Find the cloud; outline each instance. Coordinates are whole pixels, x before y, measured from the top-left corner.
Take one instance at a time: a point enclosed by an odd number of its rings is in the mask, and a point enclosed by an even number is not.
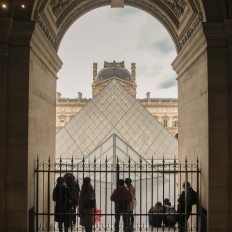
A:
[[[174,75],[172,76],[167,77],[167,80],[166,78],[160,81],[159,82],[157,85],[158,89],[168,89],[173,87],[177,87],[177,82]]]
[[[140,76],[144,76],[146,78],[155,78],[160,75],[163,71],[163,67],[162,65],[158,63],[154,64],[149,62],[150,63],[144,64],[143,62],[143,65],[139,65],[137,69],[138,70],[137,75]]]
[[[144,23],[140,28],[137,39],[137,48],[140,50],[145,50],[155,54],[163,55],[167,56],[165,55],[172,53],[176,53],[175,51],[175,47],[173,43],[172,39],[167,31],[160,22],[157,21],[150,18],[148,18],[152,16],[147,16],[145,21],[144,22]]]
[[[165,38],[165,39],[154,42],[152,46],[153,48],[154,49],[161,54],[166,55],[173,52],[173,50],[174,50],[172,41],[168,38]]]

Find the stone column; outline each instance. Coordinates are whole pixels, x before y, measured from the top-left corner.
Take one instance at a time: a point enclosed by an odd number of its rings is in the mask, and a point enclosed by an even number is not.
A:
[[[1,28],[0,52],[1,80],[1,97],[0,122],[3,127],[0,144],[1,148],[0,159],[1,163],[0,184],[0,224],[2,231],[6,232],[19,231],[17,232],[33,231],[34,191],[34,178],[35,162],[38,154],[41,160],[48,160],[49,154],[54,161],[55,149],[55,113],[56,91],[56,74],[61,66],[61,62],[57,55],[56,51],[50,46],[48,41],[39,28],[36,27],[35,22],[15,22],[9,19],[8,26],[5,22],[0,25],[7,25],[7,28]]]
[[[208,68],[207,72],[208,76],[208,128],[209,134],[208,141],[209,145],[208,164],[208,227],[208,231],[231,231],[231,225],[232,213],[231,209],[232,203],[232,153],[232,126],[231,128],[232,119],[231,109],[232,97],[231,91],[232,83],[232,20],[227,20],[221,23],[204,23],[203,26],[207,42],[207,61]]]
[[[223,23],[205,23],[195,31],[190,40],[181,51],[173,63],[173,67],[178,76],[179,118],[180,123],[178,136],[179,148],[179,161],[183,162],[186,156],[190,162],[199,158],[201,169],[201,177],[200,196],[202,207],[207,210],[207,231],[222,231],[227,232],[231,230],[230,222],[231,214],[231,196],[232,192],[231,187],[232,165],[231,158],[232,154],[231,143],[231,111],[229,112],[231,105],[231,86],[232,74],[231,63],[232,26],[231,22],[225,22]],[[197,180],[193,180],[194,184]]]
[[[0,83],[1,81],[0,88],[0,132],[0,228],[5,228],[5,216],[6,198],[6,194],[5,190],[6,186],[6,153],[7,149],[6,144],[6,134],[7,136],[6,129],[6,123],[7,115],[6,111],[7,109],[6,105],[7,81],[7,70],[9,51],[8,52],[9,47],[7,41],[7,37],[10,31],[12,25],[12,21],[9,19],[1,19],[0,24],[0,79]]]

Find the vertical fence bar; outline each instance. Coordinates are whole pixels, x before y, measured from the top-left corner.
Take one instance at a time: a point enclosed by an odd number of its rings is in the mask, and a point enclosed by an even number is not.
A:
[[[140,191],[140,232],[142,230],[141,226],[142,224],[142,220],[141,216],[142,214],[142,191]],[[139,163],[140,161],[140,189],[142,189],[142,160],[141,157]]]
[[[176,166],[177,162],[176,164],[176,158],[174,158],[174,231],[176,231],[176,226],[175,228],[176,220],[176,209],[175,211],[176,207]]]
[[[151,196],[151,207],[153,207],[154,201],[153,197],[154,191],[154,164],[153,155],[152,157],[152,180],[151,184],[152,182],[151,186],[152,190],[151,193],[152,191]],[[148,219],[149,221],[149,218]]]
[[[47,178],[48,176],[47,189],[48,187],[47,191],[48,197],[47,195],[48,201],[47,207],[48,209],[47,212],[48,210],[47,219],[47,231],[49,232],[50,230],[50,172],[51,162],[50,157],[49,155],[48,164],[48,174]]]
[[[196,228],[197,232],[199,230],[199,226],[200,214],[199,199],[199,192],[200,194],[199,189],[199,176],[200,172],[199,167],[199,161],[197,157],[197,192],[196,207],[197,207],[196,211],[197,215],[197,219],[196,224],[197,222]]]
[[[185,160],[185,231],[187,231],[187,220],[188,222],[187,213],[187,192],[188,184],[187,186],[188,180],[188,171],[187,173],[188,169],[187,158]]]
[[[38,216],[39,211],[38,207],[39,203],[39,159],[37,155],[36,168],[36,232],[38,231],[38,220],[39,214]]]
[[[96,202],[96,157],[94,157],[94,168],[93,166],[94,170],[94,196]],[[94,232],[95,230],[95,222],[96,210],[96,206],[95,204],[94,211]]]
[[[120,170],[118,156],[117,159],[117,174],[116,172],[117,179],[117,183],[116,181],[117,185],[117,192],[116,196],[117,194],[116,199],[117,205],[115,204],[116,209],[117,208],[116,212],[117,216],[118,219],[119,215],[119,209],[118,211],[119,203],[119,174]]]
[[[164,185],[165,179],[164,177],[165,173],[165,161],[163,156],[163,166],[162,164],[163,168],[162,166],[163,176],[163,186],[162,190],[163,194],[163,203],[162,201],[163,208],[164,209],[164,203],[165,191]],[[163,221],[164,222],[164,210],[163,211],[162,213],[162,215],[163,213],[162,218]],[[164,225],[165,224],[163,223],[162,228],[163,232],[164,230]]]
[[[107,192],[108,178],[107,173],[108,175],[108,161],[106,156],[105,164],[106,176],[105,174],[106,178],[106,182],[105,195],[105,199],[108,199],[107,198]],[[107,229],[107,214],[105,217],[105,232]],[[105,215],[107,212],[107,200],[106,200],[105,207]],[[111,226],[112,224],[112,201],[111,203]],[[111,166],[111,170],[112,172],[112,168]],[[111,176],[112,178],[112,174],[111,172]]]
[[[148,170],[147,169],[148,165],[147,164],[145,170],[146,170],[145,174],[146,178],[145,182],[146,186],[146,192],[145,197],[146,195],[146,199],[145,203],[146,202],[145,207],[146,213],[147,211],[148,206],[147,208],[148,201],[147,203],[148,199],[148,188],[147,181],[148,177],[147,179]],[[146,224],[146,232],[147,230],[147,222]]]
[[[45,192],[44,187],[45,189],[45,186],[44,182],[45,184],[44,178],[44,174],[45,172],[44,167],[45,165],[43,160],[43,173],[42,171],[43,175],[43,185],[42,183],[43,189],[43,217],[42,224],[42,228],[44,231],[44,226],[45,222],[44,218],[45,214],[44,216],[45,208],[45,204],[44,206],[45,202]]]

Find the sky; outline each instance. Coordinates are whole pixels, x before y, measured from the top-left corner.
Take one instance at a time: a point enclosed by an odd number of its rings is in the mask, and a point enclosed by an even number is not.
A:
[[[144,11],[131,7],[117,8],[113,8],[106,6],[94,10],[87,13],[74,22],[65,35],[60,45],[58,53],[63,63],[62,67],[58,74],[57,91],[61,93],[62,97],[71,98],[78,97],[78,92],[81,92],[83,98],[92,98],[92,90],[91,85],[93,81],[93,63],[97,63],[99,72],[104,66],[104,61],[111,62],[115,61],[118,62],[124,61],[126,67],[131,73],[131,63],[136,63],[137,98],[146,98],[146,93],[149,92],[152,98],[177,98],[177,87],[176,74],[171,65],[176,56],[176,52],[175,47],[170,35],[161,23],[156,19]]]

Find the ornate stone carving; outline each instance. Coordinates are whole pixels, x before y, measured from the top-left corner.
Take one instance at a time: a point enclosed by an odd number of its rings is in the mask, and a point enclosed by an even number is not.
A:
[[[165,0],[167,3],[172,9],[175,14],[176,14],[177,18],[180,18],[184,13],[184,9],[185,11],[186,4],[185,0]]]
[[[114,68],[115,67],[120,68],[124,68],[125,66],[124,65],[124,61],[120,62],[112,61],[114,62],[106,62],[105,60],[104,64],[104,68]]]
[[[52,0],[50,3],[51,8],[53,13],[56,17],[58,17],[66,6],[71,2],[74,0]]]
[[[180,42],[180,48],[182,48],[187,42],[191,37],[194,32],[198,27],[200,25],[201,19],[200,17],[197,17],[192,24],[188,29],[184,36],[183,37]]]
[[[180,44],[179,42],[180,49],[180,51],[183,47],[188,41],[192,36],[194,32],[200,25],[203,20],[203,15],[202,10],[201,8],[198,0],[193,0],[195,6],[197,10],[197,14],[193,21],[186,27],[186,31],[183,36],[180,36]]]
[[[53,32],[52,34],[52,30],[50,30],[42,16],[44,10],[45,4],[46,6],[46,1],[38,1],[38,3],[37,3],[33,18],[38,24],[43,31],[45,35],[48,39],[53,47],[56,49],[57,49],[56,36]],[[48,24],[49,26],[49,23]]]
[[[35,17],[36,22],[38,23],[41,28],[48,39],[51,43],[53,47],[56,47],[56,42],[55,38],[52,34],[48,28],[46,24],[40,15],[41,14],[36,14]]]

